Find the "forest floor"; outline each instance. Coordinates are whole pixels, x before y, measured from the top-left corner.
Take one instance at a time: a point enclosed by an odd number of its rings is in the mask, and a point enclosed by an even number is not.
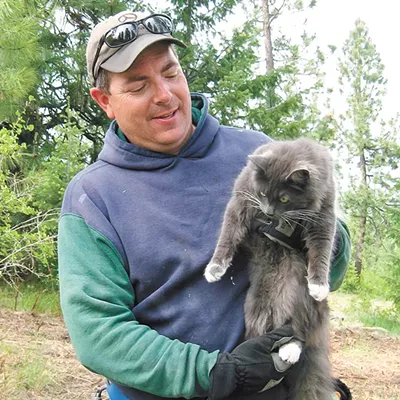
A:
[[[38,314],[26,312],[14,312],[0,307],[0,399],[14,400],[25,399],[92,399],[96,388],[104,384],[103,378],[86,370],[76,359],[62,317],[45,314]],[[354,400],[400,400],[400,337],[389,335],[386,330],[378,328],[370,328],[347,321],[336,304],[332,314],[331,345],[331,357],[335,375],[344,381],[351,389]]]

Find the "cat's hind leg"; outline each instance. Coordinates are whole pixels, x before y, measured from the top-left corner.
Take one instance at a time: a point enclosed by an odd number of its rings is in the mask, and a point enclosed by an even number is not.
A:
[[[307,348],[305,351],[303,375],[300,381],[295,399],[298,400],[332,400],[335,391],[334,388],[328,351],[322,348]]]

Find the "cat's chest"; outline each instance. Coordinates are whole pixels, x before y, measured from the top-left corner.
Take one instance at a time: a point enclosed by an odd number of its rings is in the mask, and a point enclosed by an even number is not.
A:
[[[288,292],[298,291],[307,286],[307,282],[306,278],[307,272],[307,258],[304,252],[289,249],[276,243],[272,243],[266,238],[258,238],[252,246],[251,259],[249,270],[250,283],[259,286],[261,291],[270,293],[276,293],[275,297],[286,296]]]

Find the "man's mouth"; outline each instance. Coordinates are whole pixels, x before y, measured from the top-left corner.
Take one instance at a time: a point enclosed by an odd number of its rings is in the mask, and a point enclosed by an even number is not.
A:
[[[176,109],[172,111],[167,113],[162,114],[153,118],[154,119],[159,119],[166,120],[170,119],[174,117],[177,111],[177,109]]]

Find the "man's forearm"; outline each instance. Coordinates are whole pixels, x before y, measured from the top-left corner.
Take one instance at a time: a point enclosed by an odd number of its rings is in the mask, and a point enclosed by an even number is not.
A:
[[[83,218],[69,213],[61,218],[59,228],[59,266],[61,303],[65,321],[78,358],[86,367],[122,385],[134,388],[164,397],[206,397],[209,389],[209,372],[216,363],[218,352],[208,353],[197,345],[169,339],[137,321],[131,310],[134,304],[135,294],[119,253],[106,237],[88,226]]]

